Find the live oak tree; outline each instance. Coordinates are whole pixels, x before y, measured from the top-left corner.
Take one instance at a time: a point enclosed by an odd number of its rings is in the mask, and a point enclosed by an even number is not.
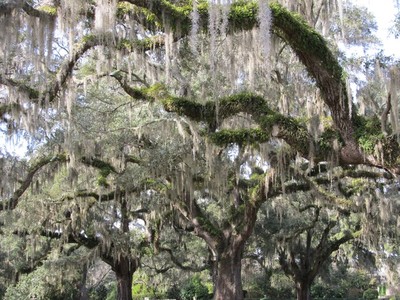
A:
[[[150,239],[151,218],[147,216],[153,211],[154,202],[157,202],[157,207],[162,210],[162,201],[152,194],[157,185],[157,177],[149,175],[151,160],[143,147],[151,147],[150,141],[131,132],[132,126],[136,125],[140,118],[134,118],[129,127],[125,120],[122,128],[120,121],[121,111],[125,116],[126,97],[114,98],[112,103],[107,102],[107,93],[98,101],[99,88],[93,87],[87,90],[86,98],[70,112],[70,118],[75,119],[70,133],[59,123],[56,130],[47,138],[46,142],[38,152],[39,157],[32,157],[35,167],[28,170],[25,181],[33,181],[32,189],[24,190],[14,198],[18,206],[14,207],[1,206],[5,213],[3,217],[17,215],[13,220],[5,223],[12,235],[31,238],[40,237],[59,241],[53,248],[75,245],[76,249],[85,247],[92,254],[80,258],[81,263],[89,265],[95,256],[109,265],[116,274],[118,299],[132,299],[132,275],[139,267],[141,256],[151,244]],[[64,155],[63,143],[68,133],[74,136],[68,145],[69,149],[74,149],[74,157]],[[145,121],[143,109],[137,108],[131,114],[142,113],[141,121]],[[89,110],[93,112],[90,121],[81,116]],[[46,156],[40,153],[53,153],[55,154]],[[152,143],[156,143],[155,136]]]
[[[214,299],[242,299],[240,276],[240,260],[245,242],[251,235],[259,206],[282,188],[288,174],[307,176],[307,172],[299,168],[294,174],[288,166],[302,158],[310,168],[322,161],[341,166],[360,165],[381,168],[394,177],[400,173],[396,118],[388,120],[388,113],[397,109],[398,73],[394,72],[385,112],[371,118],[359,115],[352,103],[345,72],[324,38],[310,26],[318,20],[310,4],[318,4],[325,16],[337,1],[330,1],[328,8],[318,1],[304,2],[304,6],[293,7],[293,3],[273,3],[245,1],[217,3],[213,1],[188,1],[142,0],[89,2],[75,1],[34,1],[0,2],[0,20],[5,29],[0,34],[2,40],[0,84],[5,88],[0,110],[3,123],[12,131],[22,127],[31,132],[51,131],[57,129],[38,122],[44,114],[48,118],[65,106],[65,113],[60,114],[60,122],[72,128],[74,104],[86,99],[85,88],[106,78],[119,85],[109,88],[117,94],[123,90],[130,97],[123,109],[138,102],[159,103],[164,108],[157,113],[183,116],[183,121],[176,127],[182,136],[192,139],[193,153],[183,155],[181,161],[171,160],[171,169],[161,168],[153,176],[163,178],[171,201],[215,254],[217,275]],[[194,167],[201,161],[193,159],[208,142],[221,147],[222,154],[211,152],[205,156],[205,161],[240,160],[248,145],[270,145],[253,156],[263,157],[267,170],[249,181],[240,170],[246,163],[236,163],[234,174],[224,174],[225,184],[219,191],[227,191],[228,195],[216,194],[204,199],[226,199],[231,202],[226,206],[232,217],[227,224],[213,224],[205,216],[195,192],[207,192],[211,179],[203,169],[198,179]],[[20,184],[13,186],[6,184],[8,191],[2,199],[1,209],[15,209],[37,175],[48,164],[59,161],[91,165],[99,171],[98,184],[108,188],[109,195],[120,195],[114,187],[107,187],[107,177],[120,174],[110,161],[96,160],[96,141],[85,139],[76,147],[74,131],[69,130],[60,144],[62,155],[55,153],[35,162],[26,171]],[[268,86],[271,77],[281,85],[281,72],[275,72],[268,56],[283,45],[288,45],[306,70],[318,93],[318,107],[309,108],[311,113],[327,111],[326,123],[319,116],[297,119],[305,114],[303,109],[290,110],[288,103],[295,103],[293,96]],[[277,146],[288,145],[290,156],[275,155]],[[286,9],[284,5],[303,11],[307,21]],[[166,142],[171,143],[168,136],[171,127],[164,126],[162,133]],[[238,146],[239,154],[229,153],[230,145]],[[198,147],[200,138],[208,140]],[[204,165],[211,170],[219,165]],[[128,155],[125,161],[132,164]],[[92,58],[95,64],[87,64]]]
[[[175,177],[174,184],[177,188],[170,191],[170,197],[173,203],[178,224],[183,223],[180,227],[191,231],[206,242],[210,252],[209,264],[212,271],[212,278],[214,285],[214,299],[242,298],[241,264],[245,243],[251,234],[253,229],[257,211],[260,205],[264,200],[264,184],[259,184],[259,178],[252,180],[245,180],[240,170],[243,157],[240,153],[234,161],[229,162],[229,153],[226,152],[216,156],[211,165],[216,168],[205,173],[194,161],[185,160],[185,164]]]
[[[279,262],[285,274],[291,277],[294,282],[297,295],[297,299],[311,299],[311,285],[323,267],[328,261],[333,252],[337,251],[341,245],[361,235],[356,229],[361,227],[360,224],[356,225],[351,225],[346,228],[345,224],[346,218],[341,214],[336,212],[336,216],[328,209],[321,206],[320,204],[305,205],[292,208],[301,213],[298,218],[290,219],[290,208],[282,212],[281,218],[287,218],[292,222],[287,225],[283,222],[280,231],[273,237],[277,239],[278,247],[277,248]],[[299,194],[299,198],[303,197]]]
[[[45,258],[42,257],[39,263],[34,264],[28,263],[28,267],[22,269],[18,269],[19,274],[18,281],[13,284],[9,284],[7,290],[1,295],[6,299],[17,299],[35,297],[44,299],[48,298],[55,299],[80,299],[81,291],[85,284],[84,275],[85,257],[85,253],[81,251],[77,251],[71,255],[67,255],[67,251],[61,253],[56,246],[53,251],[45,252]],[[33,245],[29,245],[31,242],[27,239],[28,248],[14,248],[16,255],[11,263],[11,268],[20,267],[16,262],[26,262],[27,253],[23,254],[19,257],[17,255],[17,250],[27,252],[32,249]],[[36,254],[43,254],[42,249],[38,247],[41,242],[38,237],[34,237],[36,245]],[[2,239],[3,246],[12,250],[9,244]],[[19,238],[13,235],[14,240],[20,240],[25,238]],[[50,278],[49,273],[53,275]]]
[[[294,179],[286,183],[286,193],[270,199],[261,208],[253,236],[252,247],[246,253],[245,257],[255,259],[265,271],[265,280],[269,282],[272,274],[268,271],[274,266],[273,262],[275,257],[279,257],[279,262],[285,272],[293,281],[297,294],[298,299],[309,299],[311,287],[315,278],[324,275],[321,271],[327,268],[344,244],[350,241],[353,245],[347,245],[345,249],[352,249],[354,255],[348,255],[347,259],[352,266],[361,266],[367,261],[364,257],[378,261],[379,255],[374,255],[372,251],[379,253],[384,244],[388,243],[390,223],[397,219],[396,212],[399,208],[392,197],[397,181],[379,170],[361,167],[345,169],[339,167],[327,171],[326,165],[319,165],[313,171],[309,173],[306,180],[300,178]],[[391,210],[394,214],[393,219],[386,213]],[[388,211],[387,205],[393,206]],[[379,232],[386,229],[386,233]],[[342,257],[344,252],[342,248]]]

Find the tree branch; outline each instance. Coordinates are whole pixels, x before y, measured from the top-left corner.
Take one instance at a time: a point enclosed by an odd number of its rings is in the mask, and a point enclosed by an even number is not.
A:
[[[80,191],[81,192],[77,192],[73,197],[70,196],[63,198],[71,200],[78,197],[81,198],[87,198],[91,197],[95,199],[100,202],[103,202],[110,201],[114,200],[116,196],[116,192],[114,191],[112,191],[106,194],[98,194],[94,192]],[[120,191],[121,194],[125,192],[124,191]]]
[[[117,174],[118,173],[114,167],[109,163],[99,159],[95,157],[85,157],[85,156],[81,158],[81,162],[86,165],[89,166],[91,166],[100,170],[104,171],[108,173],[107,175],[112,172],[113,173]]]
[[[172,262],[181,269],[186,271],[199,272],[209,269],[211,267],[207,264],[202,266],[191,266],[185,265],[182,263],[180,261],[173,253],[172,249],[164,247],[162,247],[158,250],[163,251],[168,253],[170,257]]]
[[[67,157],[63,154],[60,155],[45,157],[36,162],[33,166],[29,168],[28,173],[18,189],[15,191],[9,200],[0,202],[0,211],[5,210],[11,210],[15,209],[19,202],[20,198],[24,193],[31,183],[36,173],[42,168],[50,163],[55,162],[63,162],[67,161]]]
[[[47,89],[42,95],[39,99],[39,103],[53,102],[62,88],[65,84],[67,80],[72,74],[74,68],[78,61],[83,55],[86,52],[90,49],[100,44],[101,40],[97,37],[93,35],[90,35],[83,38],[81,42],[76,45],[68,60],[62,64],[56,75],[56,79],[52,81]]]
[[[206,122],[211,130],[210,136],[212,141],[218,145],[226,145],[233,142],[240,144],[252,143],[256,141],[261,142],[267,141],[271,137],[279,138],[284,140],[304,157],[310,158],[310,147],[314,140],[308,132],[306,127],[293,118],[284,116],[270,109],[266,101],[262,97],[247,93],[241,93],[219,99],[218,104],[219,110],[215,101],[209,101],[203,105],[185,98],[167,97],[162,100],[165,109],[170,112],[175,112],[198,122]],[[217,120],[220,121],[240,113],[245,113],[251,115],[253,119],[259,126],[259,128],[251,129],[225,130],[214,132],[217,126]],[[325,151],[313,154],[316,161],[322,160],[328,153]],[[316,145],[312,148],[318,149]]]
[[[186,192],[185,191],[183,203],[175,203],[175,206],[179,212],[189,223],[193,224],[195,234],[204,239],[204,240],[209,246],[209,247],[215,251],[220,240],[223,236],[222,232],[216,225],[212,224],[210,220],[205,216],[198,205],[195,200],[191,198],[190,193]]]
[[[42,19],[52,19],[56,17],[56,9],[54,6],[54,11],[55,13],[39,9],[36,9],[32,6],[26,1],[23,2],[22,8],[24,12],[31,16]]]
[[[354,136],[354,128],[351,113],[351,100],[348,96],[344,73],[336,58],[329,49],[323,37],[313,29],[300,17],[290,12],[277,3],[271,3],[270,7],[273,15],[273,28],[276,34],[288,43],[304,65],[310,74],[316,81],[325,102],[330,109],[334,124],[345,143],[341,150],[340,158],[344,163],[361,164],[367,161],[360,151]],[[158,17],[165,20],[171,24],[180,24],[181,36],[187,35],[190,27],[190,17],[191,5],[174,5],[166,1],[154,0],[151,4],[143,0],[132,0],[127,2],[149,9]],[[229,15],[230,30],[249,29],[258,25],[257,14],[258,6],[254,3],[243,3],[239,2],[232,5]],[[207,4],[199,10],[200,20],[207,20]],[[200,22],[204,29],[207,22]]]
[[[55,16],[53,15],[40,10],[36,9],[27,2],[29,1],[8,1],[6,2],[0,3],[0,16],[3,15],[10,15],[14,10],[21,9],[27,14],[34,17],[41,18],[51,18]]]
[[[388,116],[392,107],[391,98],[391,94],[389,91],[386,104],[386,107],[381,116],[381,129],[382,131],[386,136],[387,132],[387,122]]]
[[[143,89],[135,88],[131,87],[128,83],[127,79],[121,73],[121,71],[117,71],[112,73],[111,72],[110,76],[116,79],[119,83],[122,88],[128,95],[134,99],[139,100],[149,100],[149,96],[147,95]]]
[[[46,103],[52,103],[58,95],[62,88],[65,84],[67,80],[72,74],[74,68],[78,61],[84,54],[87,51],[100,43],[100,39],[92,35],[83,38],[81,42],[77,44],[75,48],[71,54],[69,59],[64,62],[59,69],[55,76],[55,79],[50,82],[47,87],[44,91],[40,91],[25,84],[25,83],[14,80],[0,75],[0,84],[16,89],[19,92],[26,95],[29,100],[35,103],[42,105]]]

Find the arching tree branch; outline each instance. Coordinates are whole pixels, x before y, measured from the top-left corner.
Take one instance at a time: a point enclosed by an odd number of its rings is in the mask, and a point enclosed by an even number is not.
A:
[[[168,253],[170,257],[172,262],[181,269],[186,271],[199,272],[209,269],[211,267],[207,264],[206,264],[202,266],[196,266],[183,264],[174,254],[172,249],[165,247],[160,247],[159,251],[163,251]]]
[[[20,198],[24,193],[31,183],[34,177],[39,170],[45,166],[51,163],[56,162],[64,162],[68,159],[65,155],[61,154],[60,155],[45,157],[36,162],[34,165],[29,168],[28,173],[22,181],[20,186],[7,201],[0,201],[0,211],[9,209],[10,210],[15,209],[19,202]]]

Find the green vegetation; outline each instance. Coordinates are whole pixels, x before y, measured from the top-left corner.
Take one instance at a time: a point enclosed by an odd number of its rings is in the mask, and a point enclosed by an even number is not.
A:
[[[205,299],[221,300],[250,298],[302,300],[340,298],[376,299],[379,286],[379,294],[397,294],[399,259],[398,229],[400,210],[398,195],[400,167],[399,119],[397,102],[399,75],[399,62],[382,54],[371,55],[367,46],[374,46],[374,21],[371,14],[348,3],[342,6],[324,1],[213,1],[203,0],[65,1],[1,1],[0,8],[1,71],[0,78],[0,133],[7,139],[28,144],[28,153],[21,158],[3,142],[0,147],[0,299],[75,299],[87,291],[89,299],[139,300],[144,298]],[[348,38],[352,46],[361,45],[365,51],[361,57],[338,51]],[[349,103],[353,84],[357,84],[357,103]]]
[[[222,130],[218,132],[210,134],[210,138],[213,143],[219,146],[225,146],[231,144],[237,144],[241,146],[251,145],[254,144],[258,144],[269,140],[269,136],[264,130],[258,129],[253,129],[249,130],[245,129],[235,130],[234,131],[228,130]]]
[[[354,119],[354,123],[356,128],[355,131],[355,135],[361,147],[365,152],[369,154],[373,154],[376,149],[375,147],[381,142],[383,142],[384,136],[381,130],[381,124],[380,120],[376,117],[366,118],[367,117],[356,116]]]
[[[199,276],[194,276],[185,282],[181,288],[180,293],[180,298],[183,300],[190,300],[194,298],[195,297],[200,300],[202,299],[204,300],[208,299],[208,295],[209,293],[208,289],[202,282],[202,281]]]
[[[49,5],[43,5],[38,8],[39,10],[44,12],[51,16],[56,16],[57,14],[57,7]]]

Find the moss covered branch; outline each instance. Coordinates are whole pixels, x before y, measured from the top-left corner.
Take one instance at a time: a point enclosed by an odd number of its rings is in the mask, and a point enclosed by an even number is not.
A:
[[[60,154],[53,156],[47,156],[40,159],[32,163],[32,167],[29,167],[28,171],[25,177],[21,182],[19,187],[8,200],[0,201],[0,211],[5,210],[12,210],[16,208],[18,204],[20,199],[25,192],[31,184],[35,176],[42,168],[51,163],[60,162],[66,163],[69,159],[65,154]],[[85,158],[84,156],[81,160],[82,163],[96,168],[100,170],[100,176],[105,179],[110,173],[117,173],[114,167],[107,163],[95,158]],[[93,197],[100,201],[107,201],[111,200],[115,198],[115,192],[113,191],[108,194],[100,195],[96,193],[86,192],[81,192],[75,195],[77,197]]]
[[[73,197],[65,197],[64,199],[68,198],[69,199],[71,200],[75,198],[93,198],[97,201],[102,202],[111,201],[115,199],[116,195],[116,191],[112,191],[106,194],[100,194],[93,192],[83,191],[79,191],[81,192],[77,192]],[[126,193],[123,191],[118,192],[121,194],[122,194]]]
[[[116,170],[110,163],[106,162],[94,157],[81,157],[81,162],[86,165],[89,166],[93,167],[99,170],[99,174],[97,180],[97,182],[99,186],[108,187],[109,185],[107,181],[107,177],[112,173],[113,173],[117,174],[118,172]]]
[[[218,145],[226,145],[232,143],[236,143],[242,145],[260,143],[268,141],[270,137],[280,138],[286,141],[295,150],[305,157],[310,158],[310,147],[313,146],[313,149],[318,149],[317,145],[313,145],[314,141],[304,124],[291,117],[284,116],[270,109],[265,99],[259,96],[247,93],[241,93],[234,95],[222,98],[217,101],[211,101],[204,104],[200,104],[185,98],[180,98],[168,97],[163,101],[164,107],[167,111],[174,112],[187,117],[195,121],[207,123],[211,131],[215,131],[217,120],[221,121],[237,114],[244,113],[251,115],[253,119],[259,126],[258,128],[248,129],[222,130],[217,132],[211,132],[210,137],[213,142]],[[322,158],[323,153],[313,153],[316,159]]]
[[[34,100],[35,98],[35,100],[39,98],[39,91],[31,87],[25,83],[24,82],[20,82],[16,80],[9,78],[7,78],[0,74],[0,84],[3,85],[7,86],[14,89],[21,93],[26,95],[29,99]]]
[[[219,146],[225,146],[231,144],[237,144],[241,146],[257,144],[267,142],[270,138],[268,134],[264,131],[255,127],[254,129],[249,129],[227,130],[223,130],[213,133],[209,135],[211,141],[215,144]]]
[[[64,239],[65,243],[69,243],[78,244],[82,246],[84,246],[89,249],[93,249],[94,248],[100,244],[100,241],[98,237],[85,235],[87,234],[83,232],[79,233],[69,233],[66,237],[64,232],[47,230],[48,229],[43,229],[40,233],[41,236],[46,237],[52,239]],[[18,236],[26,236],[30,234],[28,231],[24,230],[18,230],[13,233]]]
[[[6,122],[7,122],[5,115],[10,114],[15,111],[19,111],[21,110],[21,106],[19,104],[15,103],[9,103],[7,104],[1,104],[0,107],[0,119],[1,119]],[[0,77],[0,81],[1,83],[1,79]],[[1,78],[1,74],[0,76]]]
[[[54,6],[47,5],[39,7],[37,9],[31,6],[28,2],[29,1],[24,1],[22,8],[24,12],[31,16],[38,18],[45,19],[53,19],[56,17],[57,13],[57,8]]]
[[[135,88],[130,85],[127,80],[126,76],[125,76],[119,71],[115,72],[113,72],[110,76],[116,79],[122,88],[128,95],[134,99],[139,100],[144,100],[149,99],[149,96],[145,93],[145,89]]]
[[[369,163],[362,154],[354,137],[354,128],[350,109],[351,101],[348,97],[348,93],[346,85],[346,75],[335,56],[329,48],[324,38],[312,28],[298,15],[289,11],[277,3],[271,3],[270,7],[273,15],[273,30],[277,35],[288,43],[304,65],[311,76],[315,79],[324,100],[331,112],[334,124],[344,142],[341,152],[341,160],[345,163]],[[149,9],[160,19],[164,18],[171,24],[180,24],[180,36],[187,35],[191,24],[190,15],[192,7],[189,1],[180,3],[176,5],[164,0],[156,0],[151,2],[140,0],[130,0],[129,2],[137,6]],[[229,31],[249,29],[258,25],[257,15],[258,9],[256,2],[239,1],[232,4],[229,16]],[[208,11],[206,2],[200,2],[198,8],[200,20],[199,24],[203,30],[207,30],[207,21]],[[179,100],[181,108],[185,106],[185,101]]]
[[[174,253],[172,249],[166,247],[162,247],[158,250],[168,253],[170,257],[172,262],[179,268],[186,271],[196,272],[200,272],[206,270],[210,268],[210,265],[206,264],[202,266],[187,265],[180,261],[180,259],[174,255]]]
[[[349,102],[345,81],[345,74],[337,59],[329,48],[325,40],[321,35],[308,25],[302,17],[289,11],[278,3],[272,2],[270,6],[273,16],[273,28],[276,34],[286,41],[292,48],[309,72],[312,77],[316,79],[318,87],[320,88],[325,101],[331,110],[334,118],[335,124],[345,139],[350,138],[352,134],[351,129],[352,127]],[[179,23],[181,27],[180,35],[185,35],[189,33],[188,29],[191,24],[190,15],[192,8],[190,1],[180,5],[175,5],[165,0],[156,0],[151,2],[142,0],[125,1],[140,7],[148,8],[160,19],[165,18],[169,19],[170,23]],[[229,22],[230,30],[243,30],[250,29],[259,24],[257,19],[258,9],[256,2],[238,1],[231,6],[229,14]],[[208,18],[208,2],[200,2],[198,9],[200,17],[200,24],[206,30],[207,22],[202,22]]]
[[[55,17],[56,13],[55,14],[56,9],[55,8],[51,9],[41,8],[38,9],[33,7],[30,3],[30,1],[5,1],[7,2],[0,3],[0,16],[3,15],[10,14],[17,9],[21,9],[27,14],[30,16],[43,19],[50,19]]]
[[[208,245],[212,249],[217,249],[220,241],[223,237],[222,230],[218,226],[214,224],[205,216],[203,212],[194,199],[190,195],[190,193],[186,193],[180,201],[175,203],[175,206],[179,212],[181,216],[193,225],[195,234],[203,239]]]
[[[34,177],[40,169],[51,163],[56,162],[67,162],[67,157],[63,154],[54,156],[50,156],[42,158],[33,164],[28,170],[28,172],[24,179],[21,182],[20,186],[7,201],[0,201],[0,211],[5,210],[10,210],[15,209],[18,204],[20,199],[32,182]]]
[[[117,173],[116,169],[109,163],[94,157],[82,157],[81,160],[82,163],[86,165],[91,166],[98,169],[103,172],[108,174],[113,173]]]
[[[80,58],[90,49],[94,47],[99,44],[101,40],[95,36],[91,35],[84,37],[80,43],[76,44],[74,50],[70,55],[69,59],[64,62],[59,69],[56,75],[54,80],[50,83],[48,87],[42,95],[40,100],[39,98],[39,103],[46,103],[46,100],[51,103],[55,99],[65,84],[67,80],[72,74],[74,68]]]
[[[102,42],[95,36],[90,35],[83,38],[81,42],[76,45],[70,56],[60,67],[54,77],[43,91],[41,91],[22,82],[0,76],[0,84],[7,86],[23,94],[25,94],[29,101],[42,105],[46,103],[52,103],[57,97],[69,78],[70,78],[79,59],[90,49]]]

